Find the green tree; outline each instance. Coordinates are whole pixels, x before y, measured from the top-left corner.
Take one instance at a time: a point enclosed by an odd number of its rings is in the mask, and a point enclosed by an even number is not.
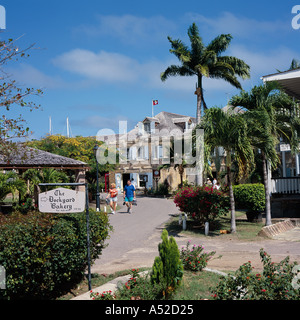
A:
[[[170,65],[161,75],[161,80],[163,81],[172,76],[196,76],[198,81],[196,90],[197,98],[197,111],[196,115],[198,125],[202,115],[202,104],[205,110],[207,107],[204,99],[203,88],[203,77],[225,80],[238,89],[243,89],[238,79],[238,77],[245,79],[250,77],[250,67],[242,60],[232,56],[221,56],[228,48],[232,39],[231,34],[222,34],[213,39],[206,47],[204,44],[199,34],[198,28],[194,22],[188,29],[188,35],[190,40],[191,46],[189,49],[180,39],[174,40],[170,37],[167,37],[171,45],[170,52],[176,56],[182,65]]]
[[[263,162],[263,176],[265,189],[266,205],[266,225],[271,225],[270,193],[268,183],[268,177],[267,172],[269,164],[273,168],[277,167],[279,160],[276,150],[276,146],[281,140],[291,144],[292,152],[296,153],[298,149],[300,129],[299,109],[293,99],[283,92],[276,82],[268,82],[263,85],[253,87],[250,92],[243,91],[238,95],[234,96],[230,101],[230,105],[243,107],[247,111],[246,115],[249,126],[252,130],[250,134],[252,137],[252,145],[261,150]]]
[[[96,159],[94,153],[94,146],[104,144],[100,141],[97,141],[95,137],[85,137],[79,136],[71,138],[66,137],[61,135],[51,135],[41,139],[42,140],[34,140],[26,143],[28,146],[70,158],[88,163],[90,170],[86,172],[86,176],[88,183],[96,183]],[[100,175],[115,169],[115,164],[98,164],[98,168]]]
[[[235,208],[235,204],[232,183],[231,169],[233,158],[237,163],[240,177],[245,176],[249,173],[254,161],[253,149],[251,144],[251,140],[249,136],[249,130],[248,125],[242,113],[226,112],[219,108],[216,107],[207,109],[201,123],[201,126],[204,130],[204,141],[208,149],[212,150],[218,147],[223,147],[225,151],[226,159],[227,183],[228,181],[231,213],[231,232],[236,233]]]
[[[27,108],[31,111],[40,107],[40,106],[33,102],[28,100],[28,97],[35,95],[40,96],[43,90],[31,88],[23,88],[16,83],[5,69],[5,66],[10,62],[17,61],[21,58],[24,58],[30,56],[26,53],[34,46],[32,45],[24,49],[19,48],[17,45],[17,40],[9,39],[0,41],[0,107],[2,110],[2,115],[0,119],[0,152],[4,159],[8,161],[11,153],[21,152],[15,139],[18,139],[28,137],[30,133],[25,121],[21,115],[17,117],[10,115],[11,108],[15,113],[18,107]]]
[[[151,279],[152,283],[162,284],[165,288],[164,292],[167,300],[180,284],[183,274],[183,265],[180,258],[180,253],[177,244],[175,240],[172,236],[168,238],[168,233],[166,229],[164,229],[161,236],[162,242],[158,244],[159,256],[160,257],[156,257],[152,268]]]

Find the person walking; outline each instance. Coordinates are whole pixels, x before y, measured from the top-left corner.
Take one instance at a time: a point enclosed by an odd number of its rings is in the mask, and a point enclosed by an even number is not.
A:
[[[135,187],[131,184],[131,180],[129,179],[127,182],[127,184],[124,188],[124,200],[126,205],[128,209],[128,211],[127,212],[131,214],[132,212],[132,203],[136,196],[136,194]]]
[[[112,183],[107,196],[106,199],[110,198],[110,205],[112,212],[112,214],[115,214],[116,211],[117,201],[118,190],[116,188],[116,184],[114,183]]]

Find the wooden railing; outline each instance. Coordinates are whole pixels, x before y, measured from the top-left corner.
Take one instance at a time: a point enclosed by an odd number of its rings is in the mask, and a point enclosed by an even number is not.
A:
[[[274,178],[272,179],[271,190],[272,193],[287,194],[300,194],[300,177],[291,177],[287,178]]]

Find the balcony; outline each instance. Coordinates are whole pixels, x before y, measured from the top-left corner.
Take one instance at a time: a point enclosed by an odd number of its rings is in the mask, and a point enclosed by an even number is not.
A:
[[[300,177],[291,177],[287,178],[275,178],[271,179],[271,193],[274,194],[282,194],[295,195],[299,195],[300,193]]]

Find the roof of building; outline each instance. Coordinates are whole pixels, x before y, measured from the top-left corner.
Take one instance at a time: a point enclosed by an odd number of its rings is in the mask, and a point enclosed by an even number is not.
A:
[[[128,141],[134,141],[142,136],[148,137],[148,134],[140,126],[146,121],[152,121],[156,123],[155,128],[155,132],[150,133],[152,136],[161,135],[165,133],[172,133],[172,135],[181,134],[185,131],[181,125],[179,124],[188,122],[196,125],[196,118],[188,116],[172,113],[163,111],[152,117],[145,117],[144,120],[138,123],[137,124],[134,129],[130,130],[127,134],[105,135],[97,138],[99,140],[106,142],[112,143],[116,142],[117,143],[123,139],[125,139]]]
[[[154,117],[146,117],[143,121],[143,122],[152,121],[159,123],[159,119],[158,119]]]
[[[48,167],[70,169],[75,169],[86,168],[88,167],[87,163],[69,158],[37,149],[26,147],[21,147],[19,146],[16,152],[11,153],[8,158],[4,158],[4,157],[0,155],[0,167],[8,169],[11,168],[33,168]]]
[[[289,95],[296,98],[296,99],[300,99],[300,68],[295,69],[276,73],[264,76],[261,79],[265,82],[272,81],[276,81],[288,95]]]

